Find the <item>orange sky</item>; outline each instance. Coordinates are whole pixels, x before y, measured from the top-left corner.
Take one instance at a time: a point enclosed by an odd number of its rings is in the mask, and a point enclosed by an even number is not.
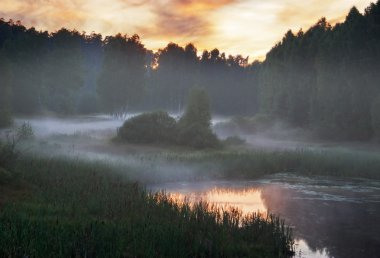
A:
[[[241,54],[250,56],[250,60],[257,59],[263,59],[265,55],[275,43],[279,41],[288,29],[297,31],[301,28],[306,29],[317,21],[320,17],[324,16],[331,21],[339,21],[343,19],[351,7],[355,5],[361,12],[370,4],[370,0],[225,0],[83,0],[0,0],[0,17],[7,19],[21,20],[27,27],[32,26],[42,30],[54,31],[62,27],[89,32],[93,31],[108,35],[115,34],[119,32],[131,35],[135,33],[140,35],[144,44],[150,49],[154,50],[166,46],[168,42],[175,42],[181,45],[191,42],[195,44],[199,50],[217,48],[228,54]]]

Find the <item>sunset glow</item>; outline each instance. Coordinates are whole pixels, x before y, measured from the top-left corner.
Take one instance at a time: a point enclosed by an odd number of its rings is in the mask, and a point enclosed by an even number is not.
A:
[[[244,214],[246,214],[254,212],[258,212],[262,214],[266,214],[267,210],[262,199],[261,194],[261,190],[256,188],[238,189],[232,189],[214,188],[210,190],[205,192],[199,192],[190,194],[178,193],[171,193],[170,196],[178,202],[182,202],[186,199],[191,202],[205,201],[209,203],[214,204],[219,208],[223,208],[228,210],[230,206],[231,207],[238,208]]]
[[[115,34],[119,32],[131,35],[135,33],[140,35],[144,44],[150,49],[156,50],[165,46],[170,42],[175,42],[181,45],[191,42],[195,44],[199,50],[217,48],[228,54],[238,54],[249,55],[252,59],[263,59],[266,53],[275,43],[279,41],[289,28],[296,32],[301,28],[306,29],[315,23],[320,17],[325,17],[332,23],[343,21],[349,9],[355,5],[362,13],[371,0],[347,0],[343,1],[333,0],[309,0],[305,1],[291,0],[269,0],[264,2],[256,0],[156,0],[56,0],[1,0],[0,5],[0,17],[6,19],[21,20],[26,27],[33,26],[40,30],[55,31],[62,27],[89,32],[101,32],[103,36]]]

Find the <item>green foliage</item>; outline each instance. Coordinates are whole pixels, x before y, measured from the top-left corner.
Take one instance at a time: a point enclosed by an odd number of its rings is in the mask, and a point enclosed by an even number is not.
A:
[[[98,81],[97,91],[104,108],[106,111],[112,114],[121,115],[125,113],[128,107],[140,100],[144,91],[144,76],[146,71],[145,64],[145,57],[147,51],[141,42],[138,35],[133,35],[132,37],[128,37],[125,35],[118,34],[115,36],[110,36],[105,38],[104,55],[104,60]]]
[[[148,194],[138,184],[129,182],[111,167],[101,164],[93,164],[71,160],[34,158],[23,157],[16,168],[30,185],[31,192],[26,199],[13,204],[5,205],[0,212],[0,257],[9,257],[27,256],[34,257],[156,257],[246,257],[250,256],[261,257],[286,257],[292,253],[293,243],[291,232],[278,217],[271,215],[265,216],[258,214],[244,216],[234,208],[220,210],[204,202],[193,204],[176,202],[163,193]]]
[[[210,102],[207,93],[203,89],[195,88],[190,91],[190,92],[186,109],[184,114],[179,121],[179,124],[185,127],[192,124],[197,124],[202,127],[209,128],[211,124]]]
[[[130,143],[159,144],[174,144],[176,141],[177,131],[177,127],[175,119],[169,116],[167,112],[159,111],[157,112],[145,113],[134,117],[124,122],[123,126],[118,129],[117,135],[120,140],[126,141]]]
[[[34,131],[30,123],[28,122],[24,122],[17,128],[16,135],[17,139],[20,140],[29,140],[34,138]]]
[[[150,108],[162,108],[170,110],[181,111],[185,105],[187,96],[194,85],[202,85],[205,89],[211,101],[211,108],[215,113],[222,114],[255,114],[257,107],[257,75],[258,67],[257,63],[248,66],[248,57],[244,57],[240,55],[233,56],[224,54],[217,49],[200,53],[192,43],[182,47],[174,43],[170,43],[164,48],[159,50],[152,59],[155,69],[149,71],[147,78],[147,92],[144,105]]]
[[[187,146],[198,149],[213,148],[218,148],[221,146],[219,141],[215,134],[208,128],[203,127],[199,124],[194,123],[187,126],[186,127],[182,125],[179,128],[178,138],[178,142],[180,145]]]
[[[83,85],[84,81],[84,54],[81,49],[84,40],[80,33],[76,31],[70,31],[66,29],[62,29],[52,34],[51,47],[46,56],[46,65],[43,76],[44,84],[43,101],[47,108],[57,113],[66,114],[72,114],[75,112],[76,96]]]
[[[0,52],[0,128],[6,127],[11,125],[12,121],[11,106],[11,73],[9,65],[9,62],[1,51]]]
[[[13,169],[19,156],[19,154],[17,150],[16,149],[16,142],[13,140],[8,139],[5,143],[0,141],[0,169],[2,169],[1,173],[2,175],[0,177],[4,177],[8,178],[10,172],[8,171],[13,170]]]
[[[362,15],[355,7],[350,10],[344,22],[332,26],[323,18],[306,31],[287,32],[281,41],[269,51],[264,62],[248,63],[248,58],[241,56],[228,56],[216,49],[199,54],[195,46],[190,44],[184,47],[171,43],[154,54],[145,48],[137,35],[129,36],[119,34],[102,39],[101,35],[93,33],[89,35],[63,29],[53,33],[39,32],[32,28],[28,29],[18,22],[0,20],[0,126],[8,126],[13,113],[32,114],[45,110],[66,114],[77,112],[85,113],[92,111],[96,93],[101,105],[99,111],[121,115],[131,108],[162,108],[179,111],[183,109],[185,99],[193,85],[203,85],[211,100],[213,113],[251,115],[260,112],[295,126],[310,129],[326,138],[346,140],[368,140],[378,135],[373,123],[377,119],[373,109],[375,99],[379,94],[380,69],[379,2],[371,4]],[[89,96],[82,96],[82,92],[91,92]]]
[[[380,179],[380,154],[376,152],[370,152],[337,148],[332,149],[314,150],[306,150],[302,149],[294,150],[280,150],[276,151],[266,150],[243,150],[233,149],[229,150],[203,151],[179,154],[175,153],[165,153],[161,156],[155,157],[158,159],[163,158],[169,161],[183,162],[188,165],[194,164],[203,171],[209,171],[218,166],[218,172],[214,176],[230,179],[244,178],[249,179],[258,178],[267,175],[278,173],[294,173],[303,176],[320,176],[355,177]]]
[[[379,73],[379,27],[378,10],[380,1],[368,7],[363,16],[355,7],[350,10],[345,21],[333,27],[323,18],[305,32],[301,31],[295,34],[290,31],[285,35],[282,41],[272,48],[260,70],[260,97],[261,111],[299,127],[305,127],[313,130],[325,138],[340,140],[369,140],[374,136],[373,123],[376,118],[371,118],[371,105],[379,94],[378,80],[380,80]]]
[[[180,119],[178,123],[165,112],[155,112],[142,114],[127,120],[118,130],[117,134],[119,139],[132,143],[177,144],[182,146],[186,146],[199,149],[210,148],[216,148],[221,146],[219,141],[210,128],[211,118],[207,94],[202,90],[196,89],[191,92],[188,105],[184,115]]]
[[[179,144],[192,147],[201,149],[204,148],[213,148],[221,146],[216,136],[212,131],[210,127],[211,125],[211,120],[210,105],[208,97],[206,92],[201,89],[196,88],[191,91],[189,96],[187,106],[184,115],[180,119],[178,123],[178,140]]]

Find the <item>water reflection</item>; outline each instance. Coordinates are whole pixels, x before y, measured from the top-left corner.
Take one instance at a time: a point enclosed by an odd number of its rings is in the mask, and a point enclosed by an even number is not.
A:
[[[258,212],[264,214],[268,211],[264,204],[261,195],[261,190],[256,188],[240,189],[240,190],[229,188],[221,188],[215,187],[207,191],[197,192],[182,193],[174,192],[169,193],[171,197],[180,202],[183,202],[185,199],[191,202],[198,202],[203,200],[214,204],[219,207],[231,206],[238,207],[245,214],[252,212]]]
[[[205,200],[220,206],[228,204],[240,208],[243,213],[254,212],[271,212],[279,215],[286,220],[287,224],[293,226],[297,245],[297,257],[334,257],[338,258],[369,257],[380,257],[380,208],[380,182],[375,181],[355,180],[346,181],[341,179],[296,177],[288,175],[278,175],[264,180],[244,182],[228,182],[220,181],[196,183],[173,183],[157,186],[153,186],[152,190],[165,189],[169,193],[175,193],[178,199],[188,197],[190,201]]]

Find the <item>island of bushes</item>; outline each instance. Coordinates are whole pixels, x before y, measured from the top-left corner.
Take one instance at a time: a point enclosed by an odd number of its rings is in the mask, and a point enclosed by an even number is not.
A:
[[[211,117],[209,100],[205,91],[197,88],[192,90],[190,93],[186,110],[183,115],[178,121],[172,117],[166,112],[160,111],[145,113],[134,117],[126,121],[118,130],[116,138],[118,142],[125,142],[137,144],[148,144],[175,145],[184,146],[198,149],[213,148],[217,148],[221,147],[221,143],[211,129]]]

